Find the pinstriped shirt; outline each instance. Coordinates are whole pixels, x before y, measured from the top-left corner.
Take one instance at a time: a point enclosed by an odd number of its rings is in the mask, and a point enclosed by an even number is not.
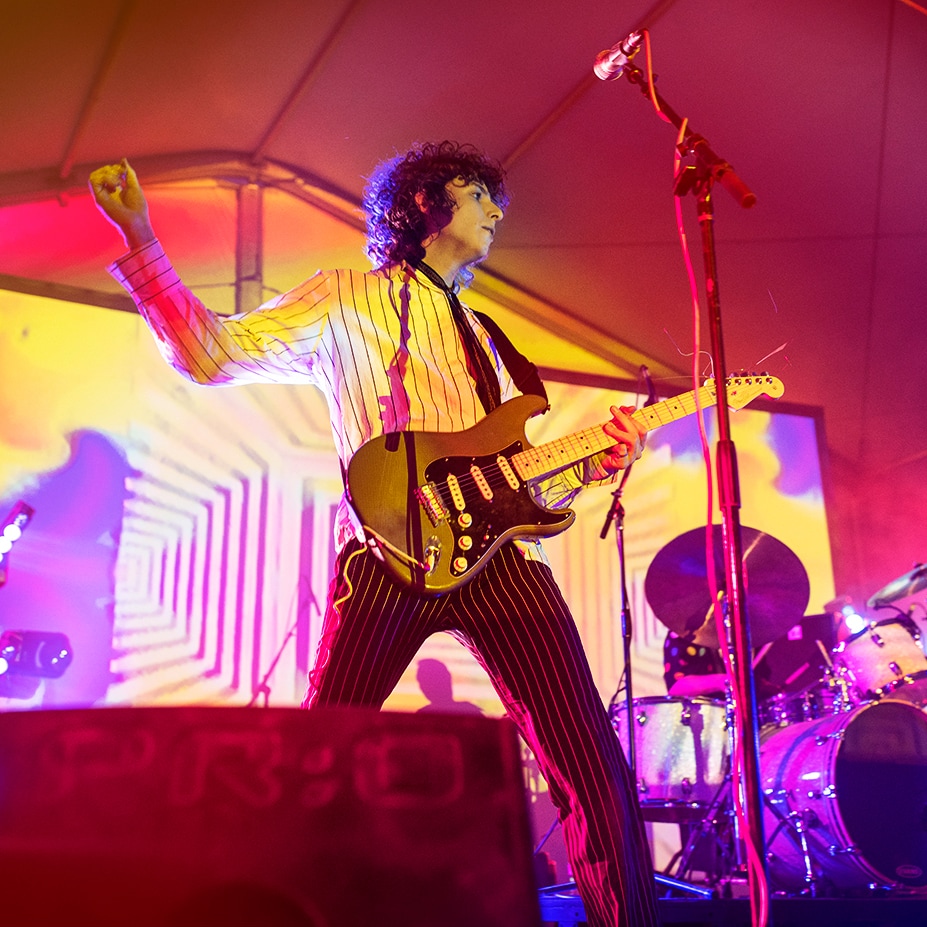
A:
[[[251,311],[231,316],[216,316],[183,283],[156,239],[120,258],[107,269],[131,295],[155,337],[162,355],[175,370],[196,383],[211,385],[258,383],[310,383],[321,389],[327,399],[337,453],[345,469],[356,449],[371,438],[394,431],[454,432],[472,427],[484,416],[446,293],[407,264],[389,265],[374,271],[336,270],[319,272],[298,286]],[[549,479],[538,494],[548,506],[566,506],[584,482],[592,482],[593,461]],[[503,402],[519,394],[489,335],[470,310],[464,306],[465,317],[496,370]],[[347,500],[343,497],[336,521],[336,542],[339,549],[351,535],[362,538],[360,526]],[[545,559],[537,541],[517,542],[530,559]]]

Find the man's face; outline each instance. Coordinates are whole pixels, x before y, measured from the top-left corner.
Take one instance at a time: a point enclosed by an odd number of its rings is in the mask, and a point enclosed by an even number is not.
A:
[[[492,199],[486,187],[478,181],[468,183],[459,178],[445,185],[455,202],[450,222],[438,232],[434,243],[446,254],[453,257],[462,266],[475,263],[486,257],[492,243],[496,226],[503,216],[503,211]]]

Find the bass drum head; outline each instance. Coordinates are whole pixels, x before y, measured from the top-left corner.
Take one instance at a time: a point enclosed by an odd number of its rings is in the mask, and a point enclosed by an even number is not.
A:
[[[834,778],[842,819],[850,839],[862,857],[889,882],[897,882],[909,886],[927,886],[927,715],[905,702],[882,701],[858,713],[847,727],[836,757]]]

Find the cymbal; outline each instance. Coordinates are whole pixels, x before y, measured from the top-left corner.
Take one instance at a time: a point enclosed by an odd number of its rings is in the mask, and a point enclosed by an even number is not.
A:
[[[802,619],[810,597],[810,585],[806,570],[795,553],[783,543],[759,530],[742,526],[740,530],[743,550],[746,611],[749,619],[752,647],[758,648],[777,639]],[[656,616],[668,629],[681,636],[694,635],[695,643],[718,649],[717,623],[711,610],[711,596],[707,578],[704,528],[696,528],[677,537],[660,550],[649,567],[645,581],[645,595]],[[726,574],[721,525],[713,525],[714,568],[719,590],[724,591]]]
[[[927,564],[917,564],[913,569],[885,586],[868,599],[866,603],[868,607],[880,607],[914,594],[927,586]]]

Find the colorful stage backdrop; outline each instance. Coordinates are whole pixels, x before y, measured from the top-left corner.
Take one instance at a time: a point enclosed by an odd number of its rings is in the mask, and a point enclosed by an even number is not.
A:
[[[258,701],[280,707],[298,704],[318,637],[320,616],[332,567],[332,515],[342,487],[325,405],[317,391],[307,387],[204,388],[190,384],[165,366],[140,318],[131,314],[3,292],[0,367],[4,411],[0,426],[0,516],[22,498],[36,509],[33,520],[8,556],[8,578],[0,593],[0,628],[65,632],[73,645],[74,662],[61,678],[42,681],[27,697],[5,699],[5,708],[107,705],[247,704],[267,679]],[[809,410],[786,405],[778,404],[758,403],[731,416],[742,490],[742,524],[771,534],[796,552],[810,576],[810,614],[820,613],[834,593],[822,474],[820,420]],[[651,432],[646,457],[634,468],[624,492],[627,573],[633,625],[633,679],[635,695],[664,694],[661,645],[666,633],[642,593],[647,569],[657,552],[677,536],[706,523],[706,477],[694,416]],[[607,488],[581,493],[574,527],[544,545],[577,618],[603,699],[612,698],[623,666],[616,540],[599,536],[613,497]],[[489,715],[502,711],[477,666],[452,639],[443,635],[428,642],[386,707],[415,711],[431,701],[472,702]],[[607,419],[609,402],[639,402],[627,384],[548,374],[553,411],[529,424],[529,438],[536,443]],[[437,661],[451,672],[452,689],[434,690]]]

